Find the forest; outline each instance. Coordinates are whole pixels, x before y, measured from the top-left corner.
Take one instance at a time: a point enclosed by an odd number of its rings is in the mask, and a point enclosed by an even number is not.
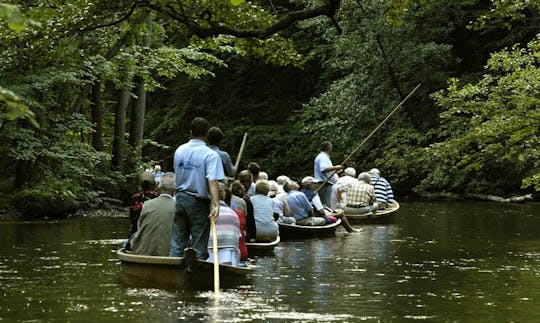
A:
[[[177,146],[188,140],[190,119],[201,115],[223,130],[225,138],[222,148],[235,157],[245,131],[249,134],[241,165],[255,161],[274,178],[283,173],[295,178],[313,173],[313,161],[323,140],[334,142],[333,162],[340,163],[418,83],[422,86],[354,156],[347,165],[363,171],[377,166],[400,196],[432,192],[476,193],[506,196],[540,192],[540,2],[536,0],[382,0],[119,0],[27,0],[0,3],[0,191],[0,213],[14,211],[33,216],[65,214],[81,208],[97,208],[108,198],[126,200],[137,189],[139,172],[158,163],[166,171],[172,170],[172,155]]]

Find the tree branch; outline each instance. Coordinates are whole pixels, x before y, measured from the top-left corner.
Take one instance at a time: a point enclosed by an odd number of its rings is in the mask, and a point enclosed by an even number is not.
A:
[[[134,12],[138,5],[137,1],[133,3],[130,9],[120,18],[116,20],[109,23],[91,26],[85,28],[80,31],[84,32],[90,31],[102,28],[114,26],[128,19],[129,19]]]
[[[332,18],[340,6],[341,0],[329,0],[324,4],[318,7],[294,11],[289,13],[271,25],[256,29],[245,29],[233,27],[223,23],[212,22],[207,20],[205,21],[211,26],[201,26],[195,19],[188,17],[181,6],[179,11],[169,5],[160,5],[147,0],[138,2],[140,6],[148,7],[154,10],[165,14],[174,20],[183,24],[196,35],[200,37],[209,37],[222,34],[234,36],[240,38],[257,38],[264,39],[290,26],[299,21],[320,16],[326,16]]]

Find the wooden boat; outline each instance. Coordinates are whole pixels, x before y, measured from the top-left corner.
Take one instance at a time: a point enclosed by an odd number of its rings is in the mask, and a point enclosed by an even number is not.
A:
[[[390,216],[396,212],[400,207],[399,203],[396,201],[389,205],[390,206],[383,210],[378,210],[375,214],[371,212],[367,213],[359,214],[355,214],[347,213],[345,214],[348,220],[351,224],[359,224],[380,223],[389,220]]]
[[[283,239],[301,239],[306,238],[325,237],[334,236],[337,228],[341,223],[341,219],[337,219],[336,223],[329,224],[324,226],[308,226],[279,223],[280,237]]]
[[[265,242],[246,242],[246,247],[247,245],[249,255],[252,255],[273,253],[274,248],[280,243],[280,236],[277,236],[275,240],[271,242],[263,243]]]
[[[210,289],[213,285],[213,263],[196,259],[196,251],[191,248],[184,249],[184,257],[145,256],[131,253],[122,248],[117,251],[117,255],[122,263],[124,274],[123,280],[130,285],[154,287],[206,288]],[[254,267],[249,265],[245,267],[238,267],[220,264],[220,282],[223,287],[231,287],[245,282],[249,278],[248,274],[254,273]]]

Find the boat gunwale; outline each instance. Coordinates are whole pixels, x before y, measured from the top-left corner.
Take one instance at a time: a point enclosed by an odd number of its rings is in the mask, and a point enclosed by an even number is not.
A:
[[[375,212],[377,213],[368,212],[359,214],[349,213],[345,213],[345,216],[350,220],[370,220],[374,219],[383,218],[390,215],[394,213],[400,209],[400,205],[398,201],[394,201],[395,207],[389,208],[385,208],[387,209],[380,211]]]
[[[341,226],[341,219],[338,218],[336,222],[327,225],[321,226],[313,226],[303,225],[291,224],[279,223],[279,227],[283,226],[287,228],[300,228],[299,232],[300,231],[309,231],[311,230],[316,232],[317,231],[322,232],[326,231],[330,231],[332,229],[337,228],[340,224]]]
[[[258,249],[272,249],[276,246],[281,242],[281,239],[279,235],[278,235],[274,241],[270,242],[246,242],[246,244],[247,248]]]
[[[125,248],[121,248],[117,250],[117,255],[121,262],[128,264],[150,265],[163,266],[177,266],[182,267],[184,264],[184,258],[182,257],[149,256],[133,254],[125,252]],[[225,264],[220,264],[219,267],[224,270],[230,273],[243,274],[251,273],[255,271],[255,266],[249,264],[245,267],[233,266]],[[200,265],[213,267],[213,263],[211,262],[200,260],[196,260]]]

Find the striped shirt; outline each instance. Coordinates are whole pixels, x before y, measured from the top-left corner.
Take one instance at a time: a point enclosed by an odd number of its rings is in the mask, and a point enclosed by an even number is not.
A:
[[[240,231],[240,222],[237,214],[222,201],[220,201],[219,214],[216,224],[218,244],[218,249],[227,248],[232,248],[240,254],[239,243],[239,239],[242,235]],[[212,235],[210,232],[210,236],[208,242],[208,251],[213,249]]]
[[[356,181],[358,182],[347,185],[339,189],[346,191],[347,195],[347,206],[352,207],[362,207],[370,205],[375,202],[374,189],[372,185],[368,184],[363,181]]]
[[[376,198],[377,202],[382,203],[387,203],[389,204],[394,202],[394,196],[393,191],[390,185],[386,179],[382,177],[378,176],[371,176],[372,185],[374,186],[374,191]]]

